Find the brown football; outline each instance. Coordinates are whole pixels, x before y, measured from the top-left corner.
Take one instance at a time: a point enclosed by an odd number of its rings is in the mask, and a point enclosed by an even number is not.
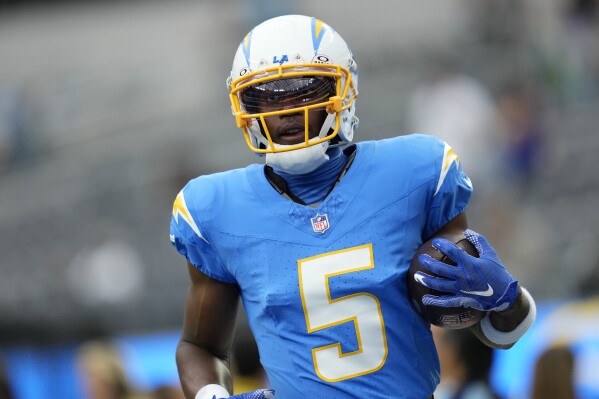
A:
[[[434,276],[438,276],[422,266],[418,260],[419,254],[427,254],[436,259],[447,264],[455,266],[456,264],[453,260],[432,246],[432,239],[423,244],[416,252],[411,262],[408,274],[408,290],[413,304],[418,312],[427,320],[434,325],[445,328],[454,329],[458,329],[470,327],[478,322],[485,316],[485,312],[470,308],[460,307],[449,307],[429,306],[421,304],[423,295],[433,295],[438,296],[447,295],[448,293],[437,291],[427,287],[421,284],[414,278],[414,274],[418,271]],[[470,255],[478,257],[478,253],[473,244],[471,244],[463,234],[447,234],[439,237],[447,239],[466,251]]]

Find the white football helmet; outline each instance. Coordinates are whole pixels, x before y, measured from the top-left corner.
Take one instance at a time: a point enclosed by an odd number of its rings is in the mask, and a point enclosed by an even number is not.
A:
[[[354,131],[359,123],[355,113],[355,102],[358,92],[358,69],[350,48],[337,32],[329,26],[316,18],[298,15],[288,15],[270,19],[260,24],[247,34],[239,46],[227,81],[233,113],[238,127],[242,129],[247,143],[251,150],[260,155],[290,151],[327,142],[327,146],[343,145],[352,141]],[[305,138],[301,143],[290,145],[279,145],[273,142],[264,119],[269,116],[289,114],[303,112],[305,117]],[[297,93],[307,89],[322,98],[321,102],[297,106],[293,108],[260,110],[250,104],[251,100],[260,101],[256,97],[265,86],[270,94],[269,101],[276,105],[277,98],[272,98],[273,93]],[[309,109],[326,109],[328,114],[318,136],[310,139],[308,129]]]

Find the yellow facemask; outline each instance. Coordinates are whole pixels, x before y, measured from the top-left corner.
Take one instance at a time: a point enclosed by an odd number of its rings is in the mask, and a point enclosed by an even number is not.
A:
[[[337,65],[331,65],[314,63],[312,64],[290,64],[270,67],[259,71],[249,73],[229,83],[232,109],[238,128],[242,129],[247,144],[253,152],[263,154],[290,151],[322,143],[336,137],[339,131],[343,111],[349,109],[353,104],[358,94],[352,79],[352,75],[347,69]],[[269,82],[281,79],[311,77],[313,76],[331,78],[335,81],[335,95],[329,97],[324,101],[271,111],[250,113],[242,100],[242,94],[245,89]],[[302,112],[304,116],[304,140],[297,144],[282,146],[276,146],[269,132],[265,119],[271,116],[292,114]],[[324,109],[331,115],[335,115],[334,123],[331,123],[331,129],[327,128],[316,137],[310,140],[309,133],[309,110]]]

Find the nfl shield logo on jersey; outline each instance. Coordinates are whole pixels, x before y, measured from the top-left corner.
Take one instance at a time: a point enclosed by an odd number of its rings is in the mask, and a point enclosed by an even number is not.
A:
[[[329,222],[327,214],[322,215],[318,214],[313,218],[311,218],[311,221],[314,232],[319,233],[323,233],[327,230],[329,229]]]

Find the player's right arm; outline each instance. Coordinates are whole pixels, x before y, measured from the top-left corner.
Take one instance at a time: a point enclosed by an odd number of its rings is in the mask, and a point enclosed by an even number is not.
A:
[[[188,263],[188,267],[191,283],[187,295],[184,314],[182,333],[176,352],[177,366],[182,387],[186,398],[193,399],[201,388],[209,384],[219,385],[232,393],[232,378],[230,368],[230,355],[234,333],[236,316],[239,300],[239,289],[237,285],[221,282],[207,276]]]
[[[213,205],[214,199],[213,188],[203,180],[198,179],[191,182],[181,190],[174,201],[170,227],[170,240],[180,254],[186,257],[191,281],[185,305],[182,334],[176,352],[177,363],[181,385],[187,399],[215,399],[226,398],[243,399],[247,398],[258,399],[273,398],[272,390],[263,389],[230,397],[232,390],[232,378],[230,370],[230,357],[239,298],[239,288],[234,278],[223,263],[206,229],[202,224],[199,215],[214,215]]]

